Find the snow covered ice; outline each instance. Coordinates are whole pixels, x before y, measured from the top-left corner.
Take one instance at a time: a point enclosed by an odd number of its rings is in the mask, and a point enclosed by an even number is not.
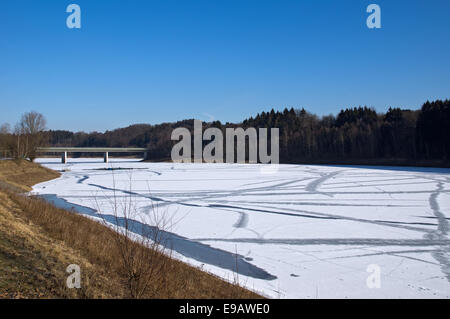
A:
[[[48,198],[58,198],[78,208],[80,212],[95,218],[97,213],[111,214],[110,198],[115,194],[118,198],[132,195],[142,216],[149,214],[155,209],[174,221],[167,234],[172,242],[175,257],[231,281],[237,271],[240,283],[269,297],[280,298],[450,298],[450,170],[433,168],[282,165],[273,170],[262,165],[226,164],[146,163],[128,159],[112,159],[110,163],[105,163],[100,159],[69,159],[68,164],[61,164],[59,159],[42,158],[36,161],[47,167],[64,172],[60,178],[36,185],[33,191]],[[371,265],[379,266],[379,288],[368,285],[368,278],[373,275]]]

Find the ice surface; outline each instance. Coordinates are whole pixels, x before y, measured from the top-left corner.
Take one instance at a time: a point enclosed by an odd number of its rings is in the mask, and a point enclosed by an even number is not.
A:
[[[74,206],[80,212],[94,218],[102,216],[112,222],[113,207],[111,197],[119,201],[131,195],[139,213],[135,219],[136,224],[147,223],[155,211],[171,222],[166,230],[176,257],[228,280],[233,280],[235,271],[239,274],[239,280],[249,288],[276,298],[450,298],[450,292],[450,169],[388,167],[280,165],[274,170],[262,165],[156,163],[146,163],[128,159],[113,159],[107,165],[100,159],[70,159],[68,164],[61,164],[59,159],[44,158],[36,161],[47,167],[64,172],[60,178],[36,185],[34,191],[67,207]],[[366,281],[375,275],[368,271],[370,264],[380,268],[380,288],[371,288]]]

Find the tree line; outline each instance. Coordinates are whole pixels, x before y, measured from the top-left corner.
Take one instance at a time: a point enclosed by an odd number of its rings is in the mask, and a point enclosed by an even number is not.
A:
[[[439,161],[439,163],[449,163],[450,155],[450,100],[437,100],[432,102],[427,101],[419,110],[391,108],[385,113],[377,113],[373,108],[365,107],[348,108],[341,110],[338,114],[319,117],[303,109],[286,108],[282,111],[263,112],[240,123],[222,123],[218,121],[204,123],[204,128],[215,127],[222,129],[224,133],[227,127],[279,128],[280,140],[280,163],[303,163],[310,162],[333,163],[359,163],[396,160],[411,163],[422,161]],[[30,130],[26,124],[13,132],[4,129],[0,132],[0,149],[5,148],[5,143],[1,141],[10,140],[6,147],[16,154],[31,154],[32,150],[18,151],[19,146],[14,146],[14,140],[20,139],[22,147],[42,143],[52,146],[99,147],[146,147],[151,160],[170,160],[171,148],[177,141],[171,141],[171,131],[178,127],[184,127],[193,132],[193,119],[169,123],[164,123],[155,125],[139,124],[102,133],[98,132],[85,133],[56,130],[38,130],[40,138],[35,141],[31,137],[36,134],[36,129]],[[23,117],[21,122],[26,122]]]
[[[448,162],[450,158],[450,100],[438,100],[433,102],[427,101],[420,110],[412,110],[396,108],[391,108],[385,113],[377,113],[373,108],[363,107],[342,109],[337,116],[329,115],[320,118],[304,110],[286,109],[281,112],[264,112],[243,122],[244,126],[265,127],[280,127],[280,161],[285,162],[306,162],[310,161],[331,162],[358,162],[382,160],[402,160],[411,163],[422,160]]]

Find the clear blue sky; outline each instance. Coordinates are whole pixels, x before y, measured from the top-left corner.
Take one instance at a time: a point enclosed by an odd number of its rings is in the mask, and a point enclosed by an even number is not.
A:
[[[50,129],[101,131],[138,123],[156,123],[191,118],[237,122],[264,110],[302,107],[320,115],[338,112],[341,108],[362,105],[374,106],[380,112],[391,106],[418,109],[427,99],[450,98],[450,0],[417,1],[309,0],[286,1],[282,0],[185,0],[181,1],[95,0],[0,0],[0,122],[15,123],[23,112],[34,110],[45,114]],[[382,29],[372,31],[366,27],[366,6],[371,3],[379,4],[382,11]],[[66,28],[66,6],[71,3],[79,4],[82,10],[82,29],[76,30]]]

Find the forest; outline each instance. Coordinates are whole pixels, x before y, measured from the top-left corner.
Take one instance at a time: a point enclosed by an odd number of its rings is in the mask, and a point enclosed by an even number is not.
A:
[[[377,113],[373,108],[365,107],[348,108],[341,110],[338,114],[319,117],[303,109],[286,108],[282,111],[263,112],[240,123],[223,123],[216,121],[204,124],[204,129],[214,126],[223,130],[229,127],[279,128],[280,140],[280,163],[331,163],[374,164],[387,165],[394,164],[448,166],[450,162],[450,100],[437,100],[432,102],[427,101],[419,110],[391,108],[385,113]],[[193,130],[193,119],[171,123],[164,123],[155,125],[139,124],[104,132],[75,132],[56,130],[47,130],[42,132],[46,144],[50,146],[108,147],[148,147],[149,160],[169,160],[172,147],[177,141],[171,141],[171,131],[179,126]],[[0,149],[9,149],[13,152],[16,133],[2,129],[0,133]]]

